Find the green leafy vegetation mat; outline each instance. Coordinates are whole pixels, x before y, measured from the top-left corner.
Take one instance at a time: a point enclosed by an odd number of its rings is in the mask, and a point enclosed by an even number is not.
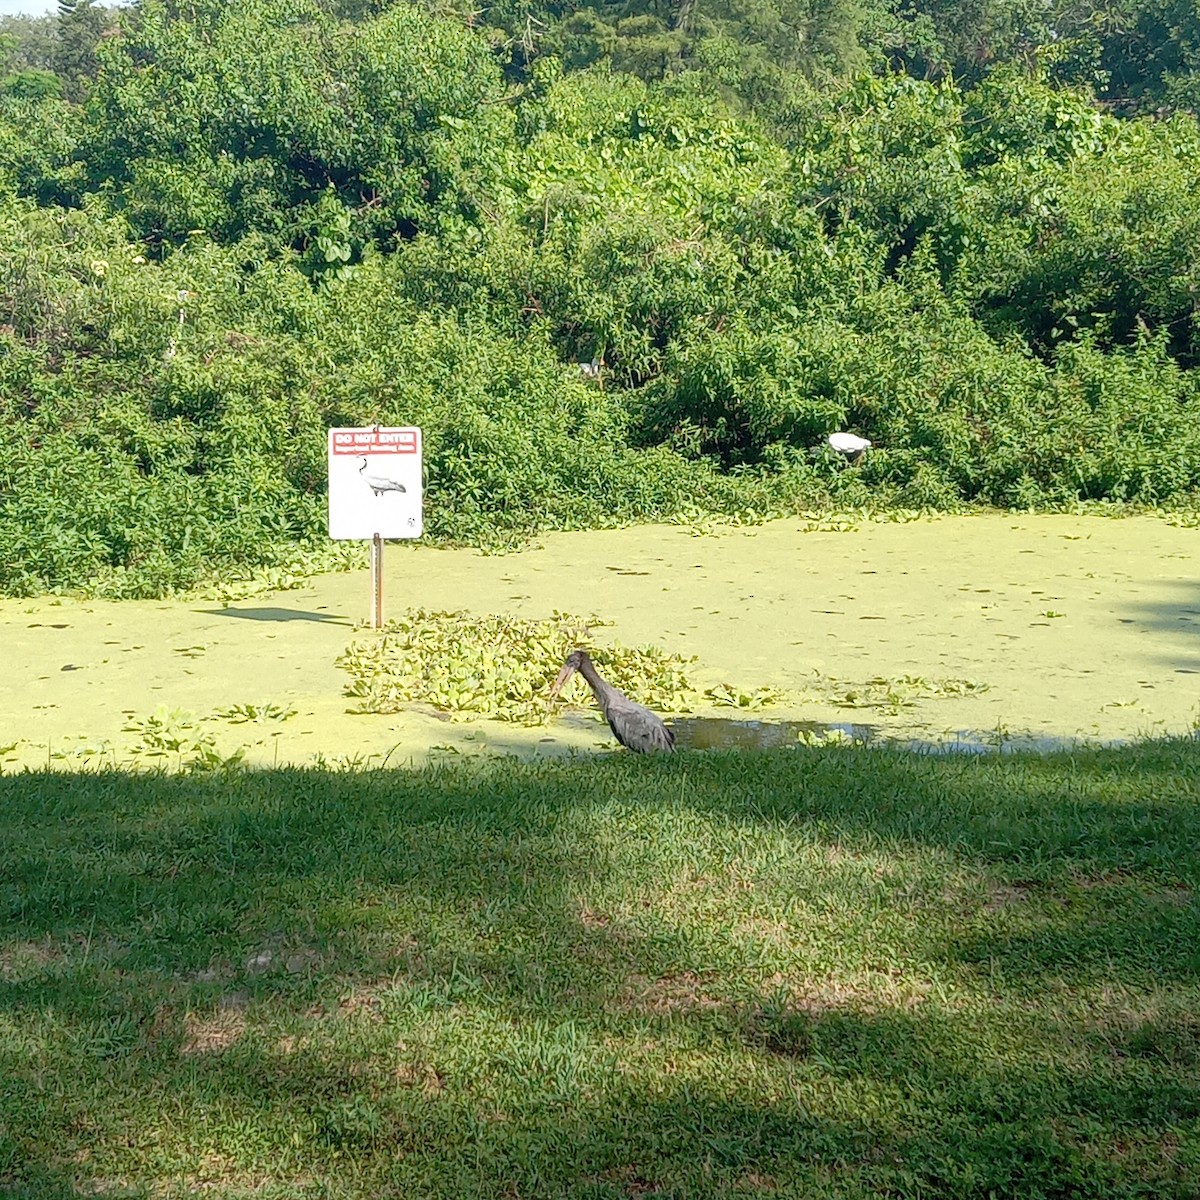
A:
[[[1200,741],[1188,739],[1050,756],[935,757],[849,749],[547,762],[457,762],[416,771],[218,770],[178,774],[23,774],[0,779],[0,1193],[35,1200],[72,1196],[455,1197],[1034,1197],[1192,1198],[1200,1188]]]
[[[893,679],[876,676],[857,686],[816,674],[804,692],[793,695],[779,688],[724,683],[699,691],[687,679],[689,660],[655,646],[594,645],[594,630],[607,622],[559,613],[547,619],[409,609],[379,630],[361,630],[337,661],[350,676],[344,692],[357,701],[354,711],[390,714],[419,703],[464,719],[483,716],[530,725],[544,724],[559,711],[548,692],[567,655],[576,647],[588,648],[606,680],[638,702],[664,713],[683,713],[706,707],[759,710],[805,699],[821,699],[838,707],[894,714],[924,698],[980,693],[989,686],[972,680],[932,680],[910,675]],[[576,675],[563,695],[567,699],[587,697],[589,687]]]
[[[588,648],[607,680],[641,702],[667,712],[684,711],[698,695],[685,678],[686,660],[653,646],[630,648],[615,644],[600,649],[592,644],[593,628],[603,623],[561,613],[540,621],[495,614],[482,616],[464,611],[435,613],[416,608],[387,623],[383,630],[361,632],[337,661],[351,676],[345,692],[358,701],[357,711],[381,713],[396,712],[407,705],[423,703],[452,714],[489,717],[531,725],[545,723],[557,710],[548,693],[568,654],[575,648]],[[587,686],[580,678],[570,689],[573,695],[587,695]]]

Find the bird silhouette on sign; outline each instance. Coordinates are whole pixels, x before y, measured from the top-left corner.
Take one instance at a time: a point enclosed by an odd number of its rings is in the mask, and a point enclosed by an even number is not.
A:
[[[403,484],[389,477],[377,474],[367,473],[368,459],[363,456],[362,465],[359,469],[359,474],[371,489],[376,497],[386,492],[394,492],[405,493],[406,489]]]
[[[589,685],[613,734],[622,745],[637,753],[669,752],[674,750],[674,734],[657,715],[631,700],[601,677],[586,651],[576,649],[567,658],[551,689],[551,698],[557,698],[563,687],[574,673],[579,672]]]

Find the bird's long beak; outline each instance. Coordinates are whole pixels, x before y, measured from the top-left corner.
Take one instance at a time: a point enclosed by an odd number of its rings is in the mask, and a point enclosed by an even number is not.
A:
[[[550,693],[550,699],[556,699],[563,687],[575,672],[575,666],[566,663],[560,671],[553,684]]]

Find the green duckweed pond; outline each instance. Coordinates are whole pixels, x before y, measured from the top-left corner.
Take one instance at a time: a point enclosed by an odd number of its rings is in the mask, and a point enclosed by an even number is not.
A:
[[[949,748],[1121,741],[1194,730],[1200,711],[1200,531],[1152,517],[988,514],[815,526],[800,519],[703,531],[670,525],[548,535],[530,549],[503,556],[406,543],[387,547],[384,604],[390,616],[416,609],[543,620],[561,612],[596,616],[596,644],[656,648],[683,661],[697,700],[691,712],[676,714],[685,744],[702,745],[701,730],[741,724],[746,747],[846,738]],[[61,597],[0,601],[5,670],[0,681],[0,762],[6,770],[49,765],[243,763],[407,764],[446,754],[563,754],[615,745],[581,690],[540,724],[448,719],[434,705],[417,705],[388,713],[356,712],[339,659],[363,630],[372,599],[366,572],[316,577],[298,588],[226,602],[191,598],[113,603]]]

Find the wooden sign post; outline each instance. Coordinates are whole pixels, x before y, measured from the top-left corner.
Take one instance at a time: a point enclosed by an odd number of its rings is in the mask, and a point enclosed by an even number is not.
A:
[[[329,535],[336,540],[371,539],[371,625],[380,629],[384,622],[383,597],[383,543],[385,539],[417,538],[423,533],[421,429],[414,427],[376,427],[330,429],[328,439],[329,489]]]
[[[371,582],[373,602],[372,615],[372,628],[381,628],[383,624],[383,538],[377,533],[373,535],[371,553]]]

